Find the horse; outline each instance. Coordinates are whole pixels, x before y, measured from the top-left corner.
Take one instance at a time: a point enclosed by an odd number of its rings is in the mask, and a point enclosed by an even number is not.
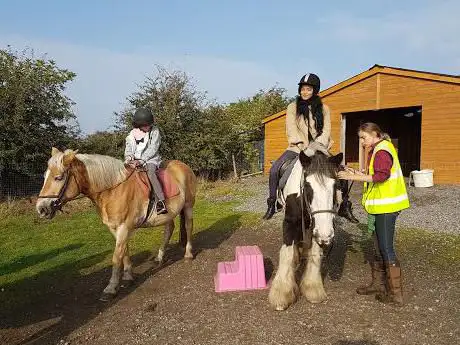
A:
[[[128,284],[133,282],[132,265],[129,253],[128,242],[138,228],[152,227],[164,225],[164,231],[163,242],[160,247],[156,259],[160,264],[163,260],[165,251],[174,230],[174,218],[180,214],[180,244],[185,247],[184,259],[188,261],[193,258],[191,238],[193,230],[193,209],[195,201],[197,180],[195,175],[188,165],[178,160],[164,161],[160,170],[169,178],[176,189],[176,195],[166,196],[165,202],[168,210],[166,214],[157,214],[153,211],[147,218],[147,210],[149,202],[149,195],[148,180],[143,172],[125,167],[124,162],[109,156],[94,154],[81,154],[76,150],[67,149],[63,152],[53,147],[48,161],[43,184],[36,203],[36,209],[40,217],[52,219],[65,203],[83,196],[88,197],[94,204],[102,221],[109,229],[115,238],[116,242],[112,259],[112,274],[108,284],[103,291],[101,299],[106,300],[113,298],[117,293],[120,283],[120,278]]]
[[[279,253],[279,266],[271,285],[269,293],[269,304],[276,310],[281,311],[286,309],[295,302],[299,293],[299,287],[296,281],[296,272],[300,262],[299,245],[303,242],[302,253],[306,253],[306,263],[300,285],[300,292],[310,303],[320,303],[327,298],[321,275],[321,261],[323,250],[331,244],[334,236],[334,229],[333,222],[338,204],[337,197],[338,170],[343,157],[343,153],[329,157],[317,151],[314,156],[308,157],[301,151],[298,158],[287,181],[280,194],[285,208],[283,223],[283,244]]]

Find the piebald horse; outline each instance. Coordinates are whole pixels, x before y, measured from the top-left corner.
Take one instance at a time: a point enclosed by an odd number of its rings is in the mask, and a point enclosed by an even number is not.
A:
[[[53,147],[51,157],[48,161],[48,167],[45,173],[44,183],[37,200],[36,207],[38,213],[41,217],[51,219],[64,204],[83,195],[89,198],[96,207],[103,222],[109,229],[115,238],[116,242],[112,260],[112,273],[109,283],[104,290],[102,299],[106,300],[116,295],[120,282],[120,278],[129,282],[133,282],[132,265],[129,254],[128,243],[137,228],[164,225],[164,238],[157,255],[156,260],[161,262],[174,229],[174,218],[180,214],[180,242],[185,248],[184,259],[193,259],[191,239],[193,228],[193,210],[196,192],[196,178],[192,170],[185,164],[176,160],[168,161],[163,164],[164,172],[176,186],[176,195],[166,199],[168,213],[157,215],[154,211],[147,220],[146,213],[149,201],[148,192],[141,181],[141,175],[139,171],[125,168],[123,162],[112,157],[108,156],[92,154],[77,154],[77,151],[69,150],[63,152]]]
[[[303,241],[302,253],[306,253],[306,264],[300,284],[300,291],[310,303],[319,303],[325,300],[327,296],[324,288],[320,270],[323,247],[330,245],[334,235],[333,219],[336,213],[337,205],[336,195],[337,173],[343,157],[343,153],[330,157],[318,152],[311,158],[301,152],[286,183],[282,191],[285,207],[285,213],[283,223],[283,243],[279,255],[279,266],[270,288],[269,297],[269,303],[276,310],[285,310],[296,300],[299,294],[299,287],[296,281],[296,272],[300,262],[299,244]]]

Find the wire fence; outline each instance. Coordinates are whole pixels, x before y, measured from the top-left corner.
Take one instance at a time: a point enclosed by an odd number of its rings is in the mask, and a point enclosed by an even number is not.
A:
[[[10,170],[0,166],[0,200],[8,200],[16,198],[24,198],[38,195],[44,181],[43,173],[38,173],[19,171]],[[36,168],[30,171],[37,171]]]
[[[46,164],[36,162],[28,166],[5,167],[0,164],[0,201],[37,196],[41,190],[44,180],[43,172],[46,170]],[[237,159],[236,163],[239,174],[247,174],[259,172],[263,170],[264,154],[264,142],[262,140],[250,143],[251,150],[251,154],[247,155],[241,154]]]

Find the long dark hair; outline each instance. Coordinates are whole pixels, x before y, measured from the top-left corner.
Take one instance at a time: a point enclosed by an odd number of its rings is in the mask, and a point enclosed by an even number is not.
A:
[[[308,106],[311,106],[311,110],[313,117],[315,121],[315,125],[318,136],[322,134],[324,124],[323,115],[323,104],[321,98],[318,94],[314,94],[310,99],[304,100],[299,96],[296,97],[296,113],[297,117],[304,116],[304,118],[307,122],[309,121],[308,110]]]

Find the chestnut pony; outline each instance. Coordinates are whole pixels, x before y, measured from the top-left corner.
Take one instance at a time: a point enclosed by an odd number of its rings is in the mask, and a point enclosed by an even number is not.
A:
[[[158,215],[154,212],[145,220],[149,200],[146,188],[141,181],[141,172],[125,168],[123,162],[112,157],[108,156],[92,154],[79,154],[73,150],[67,150],[63,152],[53,147],[44,178],[44,183],[36,204],[37,212],[41,217],[51,219],[64,204],[83,195],[92,200],[103,222],[109,229],[115,238],[116,242],[112,260],[113,265],[111,278],[103,293],[102,299],[108,299],[116,294],[120,283],[120,278],[129,281],[133,281],[132,266],[129,254],[128,243],[137,228],[164,225],[164,239],[156,258],[160,263],[163,259],[165,248],[168,244],[174,229],[174,218],[180,214],[180,243],[185,246],[185,259],[193,259],[191,239],[193,228],[193,210],[196,193],[196,178],[192,170],[185,164],[177,160],[167,161],[163,163],[164,174],[168,176],[176,190],[176,195],[165,198],[168,213]]]

